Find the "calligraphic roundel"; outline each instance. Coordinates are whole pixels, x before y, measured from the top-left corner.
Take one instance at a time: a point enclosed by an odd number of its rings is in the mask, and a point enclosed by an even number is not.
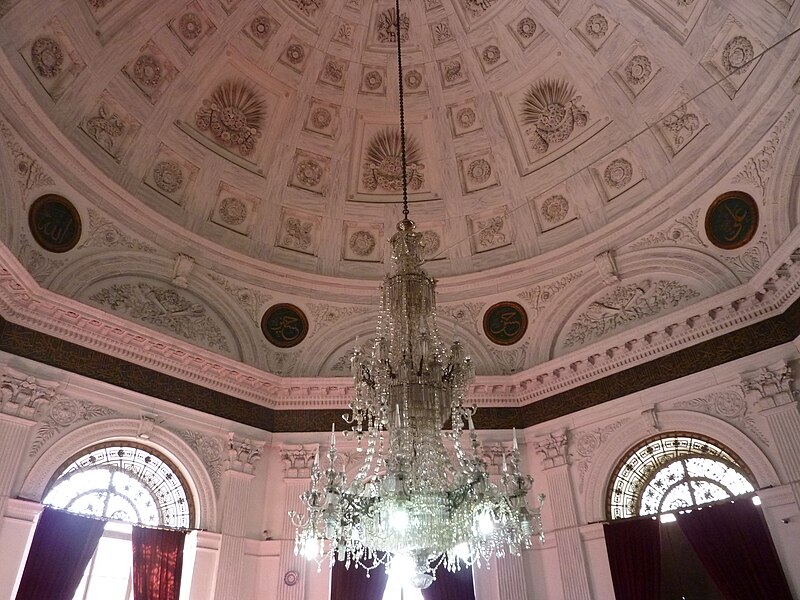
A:
[[[29,211],[29,227],[36,242],[47,251],[55,253],[64,253],[75,247],[81,236],[81,220],[77,210],[66,198],[53,194],[47,194],[35,199]]]
[[[712,244],[720,248],[730,250],[741,248],[752,240],[758,228],[759,218],[757,203],[749,194],[739,191],[733,191],[722,194],[713,201],[707,212],[705,220],[705,228],[707,237]]]
[[[488,339],[497,345],[512,345],[519,341],[526,332],[528,324],[527,314],[522,306],[514,302],[505,301],[492,305],[485,313],[483,319],[483,326],[484,332]]]
[[[261,320],[261,328],[264,335],[269,342],[278,347],[283,348],[293,347],[301,343],[308,333],[308,321],[302,310],[291,304],[282,303],[274,305],[267,310]]]

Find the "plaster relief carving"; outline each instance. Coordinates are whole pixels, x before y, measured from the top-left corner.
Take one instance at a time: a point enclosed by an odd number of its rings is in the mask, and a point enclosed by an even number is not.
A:
[[[247,313],[253,320],[256,324],[260,322],[260,316],[266,304],[272,300],[272,296],[263,292],[242,285],[236,284],[221,275],[212,272],[208,274],[209,279],[221,286]]]
[[[102,149],[119,162],[123,154],[138,131],[140,124],[112,98],[106,89],[92,111],[80,122],[80,128]]]
[[[634,6],[638,8],[682,44],[686,41],[702,14],[709,0],[631,0]]]
[[[179,435],[200,458],[208,472],[214,489],[219,494],[224,455],[223,452],[223,444],[216,438],[189,430],[178,431]]]
[[[413,66],[404,72],[403,78],[404,82],[404,91],[406,91],[410,94],[421,93],[427,93],[427,85],[426,80],[423,74],[423,68]]]
[[[26,419],[33,419],[39,410],[45,409],[52,401],[57,399],[55,386],[45,384],[39,381],[35,377],[25,374],[8,370],[0,374],[0,412]]]
[[[291,36],[287,45],[284,50],[280,55],[278,60],[298,73],[303,73],[310,51],[310,50],[298,37]]]
[[[472,155],[458,158],[460,169],[462,187],[465,194],[474,192],[498,185],[499,185],[499,180],[497,172],[495,168],[495,162],[491,151],[483,151]]]
[[[329,55],[325,60],[322,69],[319,74],[318,81],[335,87],[341,89],[343,88],[346,80],[346,76],[349,64],[349,61],[343,60]]]
[[[578,271],[564,276],[553,282],[532,287],[518,294],[518,297],[525,302],[529,309],[528,316],[531,322],[537,318],[545,307],[550,304],[557,294],[567,287],[569,283],[574,280],[583,273]]]
[[[475,48],[481,67],[485,73],[489,73],[500,67],[508,62],[507,58],[501,50],[500,44],[496,38],[492,38],[487,43],[480,45]]]
[[[303,150],[297,149],[295,153],[294,163],[291,175],[288,184],[289,186],[308,191],[319,195],[326,196],[328,189],[328,183],[330,176],[330,158]]]
[[[520,109],[522,122],[526,127],[525,134],[532,149],[539,154],[547,153],[551,145],[564,143],[571,135],[576,127],[585,127],[588,121],[589,113],[581,102],[581,96],[577,95],[573,86],[563,79],[546,79],[537,80],[524,95]]]
[[[168,27],[181,43],[189,54],[192,55],[196,52],[204,40],[206,39],[216,31],[216,27],[206,14],[200,4],[195,0],[185,6],[183,10],[168,23]]]
[[[530,342],[526,341],[517,347],[510,349],[503,349],[492,347],[488,349],[493,357],[496,365],[503,375],[509,375],[520,372],[528,366],[526,360]]]
[[[594,257],[594,263],[601,280],[604,285],[613,285],[619,282],[620,278],[615,259],[611,251],[606,251],[599,254]]]
[[[507,217],[506,207],[502,207],[498,210],[488,211],[467,216],[472,250],[475,254],[511,245],[513,240],[512,226]]]
[[[369,139],[363,153],[362,170],[360,182],[360,188],[367,193],[399,193],[402,188],[402,170],[400,129],[393,126],[387,126],[376,131]],[[422,147],[413,133],[407,133],[406,140],[407,178],[409,192],[421,191],[425,186],[425,178]]]
[[[719,84],[729,97],[733,98],[744,83],[759,61],[755,57],[766,50],[766,46],[755,36],[744,29],[741,23],[729,15],[723,27],[714,39],[708,51],[701,61],[703,66]]]
[[[536,453],[540,455],[543,468],[547,469],[567,464],[568,455],[567,452],[567,444],[568,436],[565,430],[551,433],[544,437],[535,440],[532,445]]]
[[[312,98],[309,106],[309,110],[303,127],[306,131],[323,136],[328,138],[335,139],[338,135],[340,120],[340,106],[325,102],[315,98]]]
[[[361,83],[359,92],[364,94],[385,95],[386,91],[387,76],[386,69],[378,66],[364,65],[362,69]]]
[[[189,278],[195,266],[195,259],[188,255],[180,253],[176,257],[174,262],[171,283],[177,287],[184,289],[188,288],[189,284]]]
[[[544,30],[532,13],[526,10],[520,13],[511,21],[507,25],[508,29],[514,38],[523,50],[528,50],[538,41],[544,38]]]
[[[281,448],[280,452],[280,456],[283,466],[283,473],[285,478],[306,478],[310,477],[310,471],[315,457],[319,450],[319,446],[315,444],[307,446],[286,446]]]
[[[355,32],[355,24],[345,21],[341,21],[337,27],[332,38],[333,41],[337,42],[349,47],[353,44]]]
[[[28,191],[38,187],[54,186],[55,182],[49,175],[45,173],[37,159],[28,154],[16,140],[15,136],[11,129],[4,121],[0,120],[0,132],[5,140],[5,145],[9,152],[18,184],[22,192]]]
[[[594,457],[598,449],[621,427],[629,421],[628,417],[607,425],[578,433],[573,439],[570,455],[574,466],[578,474],[579,483],[578,487],[580,492],[583,492],[585,477],[591,466]]]
[[[590,304],[587,309],[574,320],[570,326],[562,346],[566,348],[582,345],[592,340],[597,339],[622,326],[657,315],[667,309],[679,306],[699,296],[698,292],[684,284],[673,281],[648,279],[639,283],[622,285]]]
[[[246,438],[242,439],[237,437],[233,432],[229,432],[227,446],[227,457],[224,463],[225,470],[233,470],[248,474],[254,474],[255,465],[261,458],[265,443]]]
[[[144,96],[153,104],[157,102],[178,73],[177,68],[172,64],[153,40],[149,40],[140,50],[138,55],[123,67],[122,71],[125,75]]]
[[[723,256],[724,261],[738,273],[748,279],[757,273],[770,256],[770,251],[767,239],[767,233],[764,232],[758,242],[753,246],[737,256]]]
[[[383,257],[383,224],[365,223],[345,222],[343,232],[345,243],[341,256],[345,260],[375,262],[381,262]]]
[[[541,233],[544,233],[575,220],[579,217],[566,182],[533,199],[533,204],[535,208],[536,219],[539,225]]]
[[[700,208],[694,210],[690,213],[676,219],[671,226],[655,233],[650,234],[631,245],[631,249],[639,249],[651,247],[675,245],[695,245],[703,247],[707,247],[706,243],[699,234],[699,229],[698,227]]]
[[[194,190],[194,184],[200,169],[165,145],[161,144],[149,168],[145,173],[143,181],[148,187],[178,205],[183,206]]]
[[[682,97],[678,102],[677,107],[657,122],[655,129],[658,138],[670,156],[674,157],[705,128],[708,123],[701,113],[697,104],[682,93]]]
[[[219,325],[207,312],[204,306],[172,289],[145,283],[126,283],[112,285],[90,295],[89,299],[101,306],[125,315],[129,318],[167,330],[179,337],[225,352],[230,352],[229,342]]]
[[[445,19],[438,22],[432,23],[429,26],[434,47],[453,40],[454,38],[450,29],[447,19]]]
[[[597,5],[593,5],[583,18],[573,29],[573,30],[578,37],[592,52],[596,53],[610,37],[618,25],[617,21],[610,16],[605,9]]]
[[[421,237],[421,241],[420,245],[422,258],[426,260],[445,259],[445,254],[440,252],[443,248],[444,232],[444,228],[443,224],[439,223],[440,224],[418,225]]]
[[[793,378],[790,367],[783,362],[776,365],[760,368],[759,371],[742,374],[740,386],[748,401],[755,404],[759,411],[764,411],[795,402],[795,393],[792,389]]]
[[[397,23],[397,12],[395,8],[390,8],[381,12],[377,16],[375,26],[377,41],[382,44],[396,44],[399,35],[401,42],[407,42],[409,38],[410,21],[407,13],[401,12],[400,14],[399,31]]]
[[[77,424],[93,421],[118,414],[116,411],[103,406],[80,400],[58,397],[49,404],[44,417],[35,434],[28,456],[33,457],[55,436]]]
[[[305,16],[314,16],[324,5],[324,0],[289,0],[289,3]]]
[[[319,242],[319,232],[321,225],[321,217],[284,208],[278,238],[276,245],[283,248],[316,256]]]
[[[483,125],[478,115],[474,100],[469,100],[465,102],[448,106],[448,114],[450,118],[452,133],[456,137],[482,129]]]
[[[264,50],[267,45],[272,39],[280,27],[280,23],[268,13],[264,10],[261,7],[252,18],[245,25],[242,30],[246,37],[250,39],[255,45]]]
[[[450,88],[462,84],[467,83],[469,79],[466,68],[463,64],[462,58],[458,55],[438,61],[443,88]]]
[[[20,235],[20,243],[16,255],[31,276],[40,284],[46,281],[54,272],[59,272],[68,261],[62,260],[52,260],[46,257],[23,235]]]
[[[258,198],[223,181],[219,186],[214,210],[210,220],[214,223],[239,234],[248,235],[254,218],[255,207],[259,202]]]
[[[633,151],[627,147],[623,147],[598,161],[590,169],[596,187],[605,201],[610,201],[620,196],[645,179],[644,174]]]
[[[89,227],[85,241],[78,247],[83,248],[107,248],[126,249],[150,253],[157,253],[157,249],[142,241],[136,239],[125,233],[113,223],[96,211],[89,209]]]
[[[372,308],[365,306],[339,306],[326,303],[311,303],[309,309],[314,323],[309,337],[312,337],[324,329],[329,328],[346,318],[356,315],[363,314],[369,312]]]
[[[233,148],[243,157],[251,154],[263,132],[266,110],[266,103],[261,95],[249,84],[240,80],[226,80],[215,88],[210,97],[203,100],[202,107],[195,113],[195,125],[201,131],[206,132],[218,143],[224,147]]]
[[[85,63],[76,50],[59,19],[53,18],[45,23],[43,27],[34,38],[28,41],[20,50],[20,54],[39,82],[53,100],[58,100],[82,71],[86,67]]]
[[[749,414],[749,407],[740,390],[729,390],[722,392],[716,392],[704,397],[681,401],[675,404],[675,408],[698,411],[717,416],[733,424],[742,430],[747,430],[764,445],[769,445],[767,438],[757,426],[754,417]]]
[[[768,135],[766,140],[759,151],[747,159],[743,167],[733,179],[733,183],[746,183],[758,188],[762,194],[762,200],[765,196],[767,187],[770,181],[771,174],[774,164],[774,158],[784,133],[795,114],[795,109],[791,109],[777,122]]]

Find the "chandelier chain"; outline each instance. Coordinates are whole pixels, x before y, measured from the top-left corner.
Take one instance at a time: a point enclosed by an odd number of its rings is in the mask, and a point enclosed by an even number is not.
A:
[[[406,143],[406,138],[404,112],[404,92],[403,79],[401,31],[401,24],[400,5],[399,0],[395,0],[396,14],[396,24],[397,57],[399,89],[399,107],[401,146],[402,176],[403,211],[404,219],[408,219],[409,212],[408,203],[407,168]]]

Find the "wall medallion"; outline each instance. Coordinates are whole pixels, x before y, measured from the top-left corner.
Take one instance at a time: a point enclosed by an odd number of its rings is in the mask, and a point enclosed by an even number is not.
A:
[[[498,345],[512,345],[519,341],[526,332],[528,324],[527,314],[520,304],[506,301],[495,304],[486,311],[483,318],[483,330],[489,340]]]
[[[301,343],[308,333],[308,322],[304,313],[296,306],[284,303],[274,305],[268,309],[261,319],[261,328],[264,335],[269,342],[280,348],[288,348],[293,347]]]
[[[46,250],[55,253],[62,253],[73,249],[81,237],[81,222],[79,214],[75,208],[68,200],[61,196],[53,194],[47,194],[36,199],[29,210],[29,227],[34,238],[39,245]]]
[[[749,194],[738,191],[733,191],[722,194],[713,201],[706,214],[705,221],[706,234],[710,242],[720,248],[729,250],[741,248],[752,240],[758,228],[759,217],[757,204]]]

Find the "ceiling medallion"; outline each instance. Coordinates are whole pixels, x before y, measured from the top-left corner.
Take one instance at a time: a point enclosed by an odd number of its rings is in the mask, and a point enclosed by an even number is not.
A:
[[[758,228],[759,220],[758,208],[754,199],[749,194],[739,191],[731,191],[721,195],[714,200],[707,211],[705,221],[705,229],[707,237],[713,245],[726,250],[733,250],[743,247],[752,240]]]
[[[53,194],[47,194],[36,199],[31,206],[29,212],[29,227],[36,242],[47,251],[55,253],[62,253],[71,250],[79,241],[82,229],[80,216],[74,206],[64,197]]]
[[[440,566],[453,571],[481,565],[508,552],[516,555],[532,545],[533,536],[542,538],[541,509],[527,504],[534,479],[521,471],[521,458],[515,431],[511,446],[503,448],[501,476],[492,479],[472,420],[477,408],[466,399],[475,374],[473,364],[459,340],[446,345],[437,327],[435,280],[422,269],[425,237],[409,218],[408,191],[415,162],[405,133],[401,41],[397,38],[400,118],[399,135],[385,135],[372,162],[387,170],[392,186],[403,193],[403,217],[391,239],[392,266],[382,285],[379,317],[374,337],[363,347],[355,347],[350,361],[354,382],[345,436],[354,442],[357,450],[350,455],[360,464],[350,479],[337,452],[335,425],[323,466],[318,450],[311,469],[311,487],[301,495],[303,513],[288,513],[296,529],[295,552],[319,563],[342,561],[346,566],[370,570],[375,568],[398,569],[418,588],[430,587]],[[483,322],[498,344],[509,345],[519,340],[527,328],[527,316],[519,304],[508,302],[493,306]],[[261,322],[266,335],[274,318],[278,330],[287,323],[273,306]],[[355,251],[372,251],[374,239],[361,235],[350,239]],[[480,177],[491,171],[487,161],[475,161],[474,175]],[[396,30],[400,30],[399,0],[395,0]],[[296,331],[295,320],[288,323]]]
[[[280,348],[291,348],[301,343],[308,333],[308,321],[302,310],[291,304],[275,304],[265,312],[261,320],[261,330],[267,340],[274,345]]]
[[[520,304],[506,301],[498,303],[490,307],[484,315],[483,322],[484,333],[489,340],[498,345],[512,345],[519,341],[527,331],[528,321],[526,312]]]

